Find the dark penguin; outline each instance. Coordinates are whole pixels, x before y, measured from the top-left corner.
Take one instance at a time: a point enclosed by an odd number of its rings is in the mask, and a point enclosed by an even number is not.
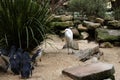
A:
[[[37,52],[32,56],[32,60],[33,64],[36,64],[37,66],[37,61],[40,60],[41,62],[42,50],[43,49],[41,49],[37,50]]]
[[[31,77],[30,76],[31,73],[32,75],[32,68],[31,63],[31,59],[29,55],[29,54],[30,53],[25,51],[22,55],[21,68],[21,77],[26,79],[27,78]]]

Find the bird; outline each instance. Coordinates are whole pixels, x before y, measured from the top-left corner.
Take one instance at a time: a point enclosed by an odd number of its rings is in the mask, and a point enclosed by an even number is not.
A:
[[[68,55],[69,53],[69,49],[72,45],[73,39],[73,33],[71,29],[70,28],[66,28],[65,31],[65,35],[66,43],[68,50]]]
[[[21,68],[20,73],[21,71],[21,77],[25,79],[30,77],[30,73],[32,76],[32,70],[31,59],[29,55],[29,52],[25,51],[23,52],[25,53],[22,53]]]
[[[34,55],[33,55],[31,59],[33,63],[33,65],[36,65],[37,67],[37,63],[39,59],[41,62],[41,58],[43,51],[42,49],[38,49]]]
[[[22,48],[18,48],[17,50],[17,47],[13,45],[12,47],[11,45],[9,56],[10,58],[9,59],[11,71],[16,75],[19,75],[20,73],[21,62],[22,58],[21,60],[22,56],[23,50]]]
[[[21,63],[23,50],[22,48],[18,48],[15,54],[14,55],[14,60],[16,67],[13,69],[17,71],[15,71],[18,75],[20,73]]]
[[[12,45],[10,49],[8,57],[9,56],[10,57],[14,56],[14,55],[16,51],[16,46],[14,45]]]
[[[7,49],[1,48],[0,51],[0,55],[8,56],[9,53],[8,53]]]

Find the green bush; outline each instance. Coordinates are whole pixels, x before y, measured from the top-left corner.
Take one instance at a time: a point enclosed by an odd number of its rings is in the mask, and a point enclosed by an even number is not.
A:
[[[83,15],[89,15],[87,16],[91,15],[89,16],[93,15],[91,16],[95,15],[100,17],[104,17],[105,11],[106,11],[106,7],[105,0],[70,0],[69,5],[68,4],[69,8],[70,11],[75,11],[79,12]]]
[[[50,14],[49,8],[50,8],[49,4],[49,0],[44,0],[44,5],[42,4],[38,4],[37,2],[30,0],[0,0],[0,32],[0,46],[4,46],[9,47],[12,45],[17,45],[15,46],[20,47],[24,49],[31,49],[35,47],[45,38],[45,34],[47,31],[49,27],[46,27],[47,23],[49,22]]]
[[[115,9],[114,10],[114,14],[113,14],[115,18],[115,19],[120,20],[120,7],[119,7]]]

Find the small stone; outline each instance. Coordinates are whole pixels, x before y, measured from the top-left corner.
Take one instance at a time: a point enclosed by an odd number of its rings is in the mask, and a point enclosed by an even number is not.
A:
[[[109,42],[105,42],[99,45],[101,46],[99,47],[104,48],[113,48],[114,46]]]
[[[103,79],[106,80],[113,80],[109,78],[107,79]]]
[[[83,31],[87,31],[88,29],[81,24],[78,25],[78,30]]]
[[[85,39],[89,37],[89,34],[86,32],[81,32],[82,38]]]
[[[10,60],[8,58],[3,55],[1,55],[0,58],[0,71],[6,72],[9,64],[8,60]]]

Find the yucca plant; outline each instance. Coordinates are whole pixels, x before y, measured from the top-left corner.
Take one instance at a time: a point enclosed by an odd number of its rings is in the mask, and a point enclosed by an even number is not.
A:
[[[30,0],[0,0],[0,40],[1,38],[0,45],[1,43],[0,47],[1,46],[5,45],[3,46],[10,47],[11,45],[15,45],[24,49],[31,49],[38,45],[41,41],[45,39],[45,33],[47,32],[48,28],[47,26],[46,28],[47,23],[49,22],[50,12],[49,0],[44,0],[44,4],[38,4],[37,2]]]

